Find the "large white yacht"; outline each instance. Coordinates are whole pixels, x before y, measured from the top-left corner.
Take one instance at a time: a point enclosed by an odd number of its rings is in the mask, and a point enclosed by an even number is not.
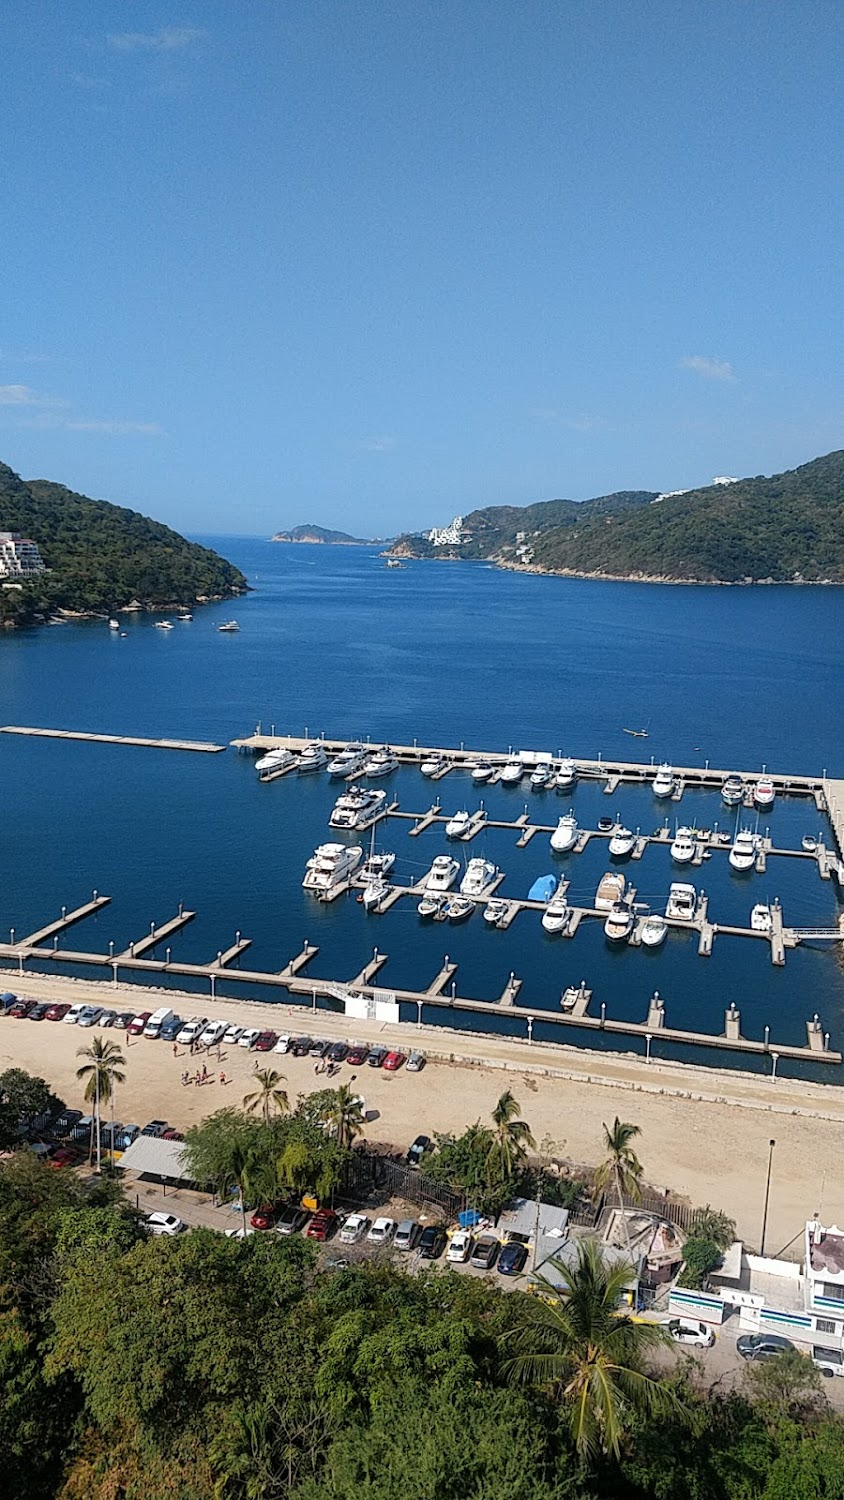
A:
[[[684,921],[692,921],[695,915],[697,900],[697,890],[692,884],[672,883],[669,888],[669,894],[665,914],[668,919]]]
[[[327,763],[327,755],[324,747],[319,741],[307,743],[299,755],[298,774],[312,772],[322,769]]]
[[[654,948],[659,947],[665,940],[668,930],[665,918],[657,913],[651,913],[645,918],[640,931],[641,942],[645,947]]]
[[[610,871],[603,875],[597,889],[595,900],[595,909],[599,911],[609,911],[615,903],[623,899],[626,883],[624,875],[617,871]]]
[[[328,763],[328,772],[331,777],[345,777],[355,774],[361,770],[367,758],[367,750],[360,743],[352,743],[344,748],[337,756]]]
[[[690,863],[694,858],[696,850],[696,842],[690,829],[684,826],[677,829],[670,850],[671,857],[676,863],[683,864]]]
[[[317,847],[312,857],[308,860],[302,886],[306,889],[321,895],[329,893],[350,878],[363,858],[363,849],[359,846],[348,847],[337,843],[326,843]]]
[[[530,777],[530,787],[532,791],[537,791],[544,790],[549,787],[553,779],[553,770],[550,763],[542,763],[535,768]]]
[[[605,935],[610,942],[624,942],[629,940],[635,924],[635,915],[629,904],[619,900],[611,906],[604,925]]]
[[[763,903],[758,903],[752,908],[750,921],[751,930],[767,935],[771,934],[773,927],[772,911],[770,905]]]
[[[364,762],[364,775],[373,778],[379,778],[390,774],[398,768],[399,764],[398,758],[388,745],[379,749]]]
[[[455,813],[451,819],[445,824],[445,833],[448,838],[462,838],[469,829],[472,819],[471,814],[466,810],[462,810]]]
[[[773,805],[775,798],[775,788],[772,780],[768,777],[761,777],[753,787],[753,800],[756,806],[761,809],[768,809]]]
[[[270,750],[255,761],[255,768],[260,777],[292,767],[298,759],[290,749],[279,747]]]
[[[729,854],[729,864],[734,870],[742,872],[751,871],[755,866],[757,856],[761,841],[760,837],[752,829],[744,828],[737,832]]]
[[[474,857],[469,861],[459,887],[460,891],[463,895],[477,898],[481,896],[497,873],[495,865],[482,857]]]
[[[429,778],[437,776],[441,773],[448,769],[450,763],[444,755],[432,754],[421,762],[420,769],[422,775]]]
[[[511,757],[506,763],[502,769],[500,779],[502,784],[514,785],[520,782],[525,768],[520,758],[516,757]]]
[[[667,763],[662,763],[658,768],[653,784],[653,792],[655,796],[662,798],[671,797],[675,789],[675,775],[673,767]]]
[[[721,798],[727,806],[736,806],[744,800],[744,785],[741,777],[732,772],[724,781],[721,788]]]
[[[579,832],[577,821],[572,811],[559,819],[557,827],[550,836],[550,848],[557,853],[565,853],[572,849],[577,840]]]
[[[371,794],[360,785],[354,785],[339,796],[329,817],[329,826],[337,828],[354,828],[359,818],[368,804],[368,800]]]
[[[554,781],[555,791],[560,792],[568,791],[575,784],[577,777],[577,769],[575,764],[571,759],[565,758],[558,765]]]
[[[555,892],[541,916],[541,925],[546,932],[553,934],[561,932],[567,924],[572,913],[565,899],[566,885],[560,881]]]
[[[451,887],[459,872],[460,867],[458,860],[446,854],[436,856],[425,880],[425,886],[427,891],[434,894],[447,892]]]
[[[385,851],[381,853],[371,852],[361,870],[361,877],[366,881],[384,878],[394,868],[396,857],[395,852]]]
[[[629,829],[620,825],[616,824],[608,846],[610,855],[617,857],[623,857],[628,855],[632,852],[636,842],[636,835]]]

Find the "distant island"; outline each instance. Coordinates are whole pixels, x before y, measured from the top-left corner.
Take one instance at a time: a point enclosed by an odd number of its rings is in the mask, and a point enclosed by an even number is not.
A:
[[[687,491],[624,491],[584,501],[551,500],[523,507],[493,506],[456,517],[449,526],[398,538],[389,550],[392,557],[489,560],[508,568],[573,576],[654,582],[724,584],[844,583],[844,451],[837,451],[782,474],[741,479],[722,478],[705,487]]]
[[[315,525],[299,525],[287,531],[281,531],[273,535],[269,540],[276,542],[334,545],[350,546],[371,545],[371,540],[358,538],[339,530],[334,530]]]
[[[53,615],[97,615],[127,607],[156,608],[196,604],[239,596],[249,589],[245,575],[217,553],[132,510],[76,493],[60,484],[42,480],[25,481],[10,468],[0,462],[0,625],[11,626],[36,623]]]

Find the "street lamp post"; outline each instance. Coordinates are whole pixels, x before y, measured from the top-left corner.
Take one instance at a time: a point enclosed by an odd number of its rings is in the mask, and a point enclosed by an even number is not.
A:
[[[772,1052],[772,1070],[771,1077],[773,1082],[775,1082],[777,1077],[777,1066],[779,1059],[779,1054],[776,1052]]]
[[[769,1200],[773,1152],[776,1142],[773,1138],[769,1140],[769,1151],[764,1204],[762,1224],[760,1248],[760,1256],[764,1256],[765,1241]]]
[[[527,1018],[528,1043],[532,1046],[532,1037],[534,1018],[532,1015],[528,1015]]]
[[[417,1010],[417,1028],[421,1028],[422,1020],[422,1010],[423,1002],[420,998],[416,1000]]]
[[[650,1033],[646,1033],[646,1062],[649,1063],[651,1058],[651,1050],[652,1036]]]

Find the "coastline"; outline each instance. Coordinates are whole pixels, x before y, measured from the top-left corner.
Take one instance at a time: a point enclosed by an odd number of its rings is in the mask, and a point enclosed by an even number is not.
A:
[[[418,554],[404,548],[386,551],[381,555],[404,560],[440,563],[458,562],[475,563],[503,570],[540,576],[571,578],[603,582],[656,584],[668,586],[714,588],[760,588],[764,587],[813,588],[844,587],[844,579],[800,579],[749,578],[730,580],[714,578],[695,578],[637,572],[624,574],[597,570],[588,571],[575,569],[544,567],[534,563],[519,562],[494,556],[474,558],[462,557],[452,552],[432,556]]]

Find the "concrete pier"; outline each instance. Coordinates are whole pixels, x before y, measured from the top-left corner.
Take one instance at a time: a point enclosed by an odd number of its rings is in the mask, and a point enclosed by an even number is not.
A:
[[[310,961],[315,958],[319,951],[319,947],[306,942],[301,952],[289,962],[283,970],[277,976],[280,983],[285,984],[290,980],[294,980]]]
[[[426,999],[440,996],[457,971],[458,966],[455,962],[446,961],[425,992]]]
[[[192,911],[180,910],[176,917],[158,927],[152,924],[150,933],[129,945],[129,948],[118,956],[120,960],[142,956],[192,921],[196,914]]]
[[[253,944],[251,939],[238,937],[235,942],[227,949],[220,953],[215,962],[214,966],[220,969],[225,969],[235,962],[240,956],[245,951]]]
[[[68,913],[64,907],[61,917],[19,940],[15,946],[22,949],[33,948],[53,937],[62,933],[77,923],[94,914],[110,903],[111,897],[101,896],[95,891],[93,899]]]
[[[225,750],[225,746],[207,742],[139,737],[56,729],[16,726],[0,726],[0,733],[65,740],[72,740],[139,747],[211,753],[220,753]]]

